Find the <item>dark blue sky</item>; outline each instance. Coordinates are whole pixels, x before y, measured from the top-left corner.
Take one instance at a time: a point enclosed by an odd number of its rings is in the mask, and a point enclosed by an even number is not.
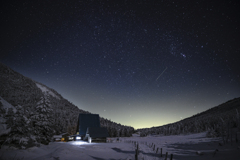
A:
[[[238,1],[221,0],[215,1],[200,0],[166,1],[144,1],[140,0],[122,1],[88,1],[19,1],[5,2],[1,7],[2,37],[0,62],[5,64],[24,75],[44,84],[56,90],[63,96],[80,108],[91,112],[125,125],[130,125],[136,128],[151,127],[174,122],[193,115],[231,99],[240,96],[239,48],[239,24],[240,14]]]

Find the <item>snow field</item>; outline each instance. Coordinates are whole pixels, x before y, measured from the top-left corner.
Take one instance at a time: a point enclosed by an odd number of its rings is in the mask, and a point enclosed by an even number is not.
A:
[[[75,159],[84,160],[135,160],[135,151],[138,144],[139,151],[138,160],[165,160],[165,155],[168,151],[168,160],[170,160],[170,155],[173,154],[173,160],[206,160],[211,159],[218,160],[229,159],[234,159],[238,156],[240,157],[240,151],[237,147],[236,144],[220,146],[217,144],[220,142],[219,139],[213,138],[205,138],[206,133],[199,133],[197,134],[184,135],[166,136],[156,136],[140,137],[136,135],[132,137],[121,138],[118,142],[116,138],[109,138],[112,143],[92,143],[90,144],[84,141],[56,142],[52,142],[48,145],[42,145],[39,147],[35,147],[24,150],[9,148],[2,146],[0,153],[0,159],[5,160],[11,159],[16,160],[16,159],[27,160],[77,160]],[[219,152],[214,155],[214,150],[218,147]],[[160,150],[162,147],[162,158],[160,155]],[[158,153],[156,153],[157,147],[158,149]]]

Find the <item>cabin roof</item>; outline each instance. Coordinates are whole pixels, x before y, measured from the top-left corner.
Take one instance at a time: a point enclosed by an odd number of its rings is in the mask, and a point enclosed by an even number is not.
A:
[[[92,127],[96,128],[100,128],[100,122],[99,115],[97,114],[79,114],[77,129],[77,133],[78,131],[80,136],[85,136],[87,129],[88,128]]]

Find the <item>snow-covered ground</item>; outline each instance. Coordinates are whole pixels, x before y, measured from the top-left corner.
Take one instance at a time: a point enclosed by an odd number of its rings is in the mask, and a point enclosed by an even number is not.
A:
[[[48,145],[43,145],[39,147],[35,147],[25,150],[20,150],[4,147],[0,150],[0,159],[7,160],[9,159],[16,160],[20,159],[25,160],[31,159],[32,160],[73,160],[77,159],[82,160],[131,160],[135,160],[135,150],[136,148],[134,142],[138,142],[139,146],[139,151],[138,160],[161,160],[165,159],[166,152],[168,152],[168,159],[170,159],[170,155],[173,154],[173,160],[182,160],[180,159],[189,160],[200,160],[212,159],[216,160],[231,159],[237,159],[237,157],[240,157],[240,153],[239,144],[235,142],[231,144],[231,143],[220,146],[221,140],[219,139],[207,138],[205,137],[206,133],[200,133],[198,134],[185,135],[169,136],[156,136],[140,137],[136,135],[132,137],[128,138],[120,138],[119,142],[116,141],[116,138],[112,139],[112,143],[89,143],[82,141],[60,142],[52,142]],[[162,147],[162,157],[160,157],[160,151]],[[158,149],[158,153],[156,153],[157,147]]]

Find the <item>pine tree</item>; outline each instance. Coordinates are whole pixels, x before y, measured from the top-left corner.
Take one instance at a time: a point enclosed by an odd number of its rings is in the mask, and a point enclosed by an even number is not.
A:
[[[15,147],[21,148],[23,149],[34,146],[36,143],[35,138],[30,136],[31,130],[33,128],[29,127],[30,120],[24,115],[24,112],[22,106],[16,106],[16,107],[17,110],[15,114],[12,108],[9,108],[6,116],[7,120],[8,128],[11,128],[11,131],[6,140],[6,144],[7,143]]]
[[[37,103],[36,110],[35,114],[31,117],[33,121],[34,133],[36,135],[37,139],[37,141],[44,144],[48,144],[51,140],[51,138],[55,131],[54,132],[53,125],[53,121],[52,114],[53,110],[51,108],[48,98],[42,97],[40,101]]]

